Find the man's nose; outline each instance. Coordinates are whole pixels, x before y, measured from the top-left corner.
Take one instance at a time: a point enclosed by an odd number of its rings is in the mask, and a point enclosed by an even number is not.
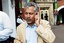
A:
[[[28,14],[27,17],[30,17],[30,14]]]

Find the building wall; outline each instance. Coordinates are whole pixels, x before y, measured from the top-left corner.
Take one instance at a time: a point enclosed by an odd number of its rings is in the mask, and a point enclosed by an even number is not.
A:
[[[63,4],[64,6],[64,0],[59,0],[58,3],[58,7],[62,6]]]
[[[8,0],[2,0],[2,10],[8,14],[9,16],[9,5],[8,2],[9,4]]]

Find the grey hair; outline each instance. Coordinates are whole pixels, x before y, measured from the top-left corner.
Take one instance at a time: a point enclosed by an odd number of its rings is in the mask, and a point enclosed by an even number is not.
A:
[[[29,2],[24,5],[24,10],[27,6],[28,7],[34,6],[34,10],[37,14],[38,10],[38,7],[36,3],[32,2]]]

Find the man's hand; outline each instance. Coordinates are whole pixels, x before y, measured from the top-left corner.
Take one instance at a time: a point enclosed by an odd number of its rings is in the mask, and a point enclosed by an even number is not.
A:
[[[40,19],[38,15],[36,15],[35,18],[35,22],[38,27],[40,24]]]

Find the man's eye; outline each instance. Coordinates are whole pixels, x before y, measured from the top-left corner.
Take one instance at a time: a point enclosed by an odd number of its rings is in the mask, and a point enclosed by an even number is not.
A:
[[[30,13],[26,12],[25,14],[29,14],[32,15],[33,13],[28,12]]]
[[[29,14],[27,12],[24,14]]]
[[[34,13],[28,13],[32,15]]]

